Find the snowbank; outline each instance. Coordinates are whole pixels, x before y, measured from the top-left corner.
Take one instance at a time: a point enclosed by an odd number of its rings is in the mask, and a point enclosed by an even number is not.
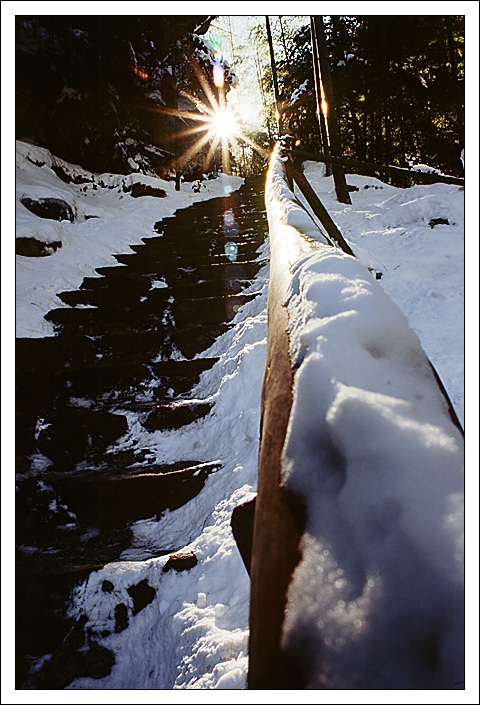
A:
[[[304,500],[307,516],[301,547],[303,556],[290,585],[283,644],[297,657],[309,687],[345,689],[452,688],[463,679],[463,438],[449,417],[447,408],[419,342],[404,316],[361,262],[324,244],[322,235],[306,249],[294,244],[299,232],[313,236],[311,225],[297,213],[297,207],[283,182],[281,161],[273,160],[267,182],[267,198],[272,237],[284,238],[297,259],[290,258],[292,275],[287,300],[290,332],[290,352],[295,371],[293,404],[283,455],[282,482]]]
[[[445,184],[419,185],[405,189],[396,188],[371,177],[347,174],[347,183],[359,190],[351,192],[352,206],[339,203],[336,197],[332,176],[325,178],[323,165],[307,161],[303,167],[306,176],[359,260],[379,277],[378,282],[406,316],[410,326],[417,334],[423,348],[442,380],[462,424],[464,417],[464,243],[464,188]],[[302,196],[298,194],[298,199],[309,209]],[[445,223],[434,224],[438,220],[449,221]]]

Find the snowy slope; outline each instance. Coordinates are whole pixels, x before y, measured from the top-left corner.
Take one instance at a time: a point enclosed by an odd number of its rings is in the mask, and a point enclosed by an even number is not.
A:
[[[444,184],[419,185],[406,189],[395,188],[372,177],[347,175],[347,183],[359,189],[351,193],[352,206],[339,203],[336,199],[332,176],[323,178],[323,166],[313,162],[305,162],[305,174],[361,263],[381,274],[380,284],[407,317],[409,324],[419,337],[423,348],[439,374],[448,392],[461,423],[464,418],[464,218],[464,192],[462,187]],[[428,225],[438,219],[446,220],[449,224]]]

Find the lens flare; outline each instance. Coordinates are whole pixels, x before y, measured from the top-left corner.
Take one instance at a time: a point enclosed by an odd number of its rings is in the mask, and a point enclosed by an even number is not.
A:
[[[216,52],[214,61],[213,72],[213,77],[214,85],[219,89],[223,88],[225,80],[224,77],[224,70],[219,57],[218,59],[218,55]]]
[[[149,74],[139,69],[135,66],[129,66],[130,70],[138,76],[143,79],[145,79],[149,78]]]
[[[209,80],[197,61],[190,57],[190,63],[207,100],[203,102],[183,89],[178,92],[196,106],[196,110],[181,110],[166,105],[151,107],[150,110],[177,118],[174,129],[167,136],[172,142],[199,134],[194,144],[190,144],[182,154],[177,155],[172,159],[170,167],[177,172],[206,147],[206,153],[203,159],[203,171],[207,172],[219,148],[221,149],[222,169],[225,174],[230,174],[230,146],[239,142],[244,143],[263,158],[268,157],[268,151],[249,137],[243,129],[239,117],[227,104],[224,90],[225,82],[225,74],[220,53],[216,51],[213,58],[213,79],[218,92],[214,91]],[[227,196],[234,190],[230,184],[224,184],[224,192]],[[138,70],[134,73],[143,78],[148,78],[148,74]],[[187,126],[179,131],[180,120]]]

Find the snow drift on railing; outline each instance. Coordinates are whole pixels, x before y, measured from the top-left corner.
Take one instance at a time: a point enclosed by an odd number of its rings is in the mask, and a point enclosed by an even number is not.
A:
[[[302,666],[308,687],[346,689],[452,689],[463,681],[463,438],[450,420],[444,399],[438,388],[417,337],[404,316],[359,261],[325,245],[319,233],[319,243],[291,266],[292,277],[287,300],[291,357],[295,369],[293,405],[283,454],[282,481],[304,500],[307,519],[301,545],[302,557],[290,585],[283,637],[285,646]],[[312,226],[301,216],[285,183],[282,162],[274,160],[266,183],[270,228],[280,229],[288,240],[292,226],[312,237]]]

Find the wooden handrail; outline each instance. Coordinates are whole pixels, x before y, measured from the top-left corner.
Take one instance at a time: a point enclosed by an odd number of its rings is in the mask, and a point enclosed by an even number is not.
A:
[[[267,180],[267,207],[270,231],[270,282],[268,300],[268,325],[266,359],[261,402],[261,422],[257,493],[254,512],[253,539],[250,539],[250,526],[241,527],[243,548],[242,555],[251,578],[248,689],[301,689],[307,687],[309,675],[300,669],[293,654],[286,649],[282,641],[286,607],[294,598],[289,592],[295,569],[302,557],[300,541],[304,532],[307,509],[300,497],[287,490],[282,483],[282,461],[294,394],[294,368],[290,356],[289,325],[288,312],[284,304],[292,277],[293,265],[303,256],[316,251],[321,241],[325,242],[320,229],[318,243],[286,222],[280,208],[269,201],[295,198],[287,189],[287,173],[295,179],[290,163],[282,161],[285,183],[275,187],[273,171],[280,147],[278,144],[272,155]],[[440,381],[432,367],[432,384]],[[250,517],[245,519],[249,524],[253,507],[251,502],[248,507]],[[457,419],[452,417],[453,423],[461,429]]]

